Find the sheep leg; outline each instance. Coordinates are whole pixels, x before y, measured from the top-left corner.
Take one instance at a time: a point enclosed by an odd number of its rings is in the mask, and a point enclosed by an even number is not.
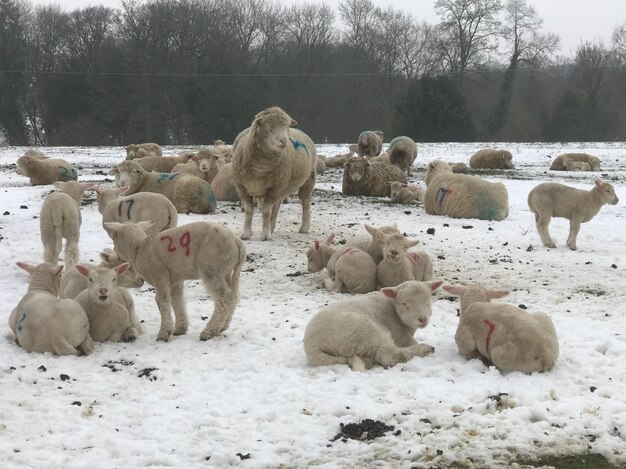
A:
[[[157,336],[157,340],[168,341],[173,332],[174,327],[172,322],[169,289],[165,286],[158,287],[154,286],[156,290],[155,295],[156,302],[161,316],[161,323],[159,332]]]
[[[205,285],[212,295],[214,300],[214,308],[210,321],[200,335],[200,340],[207,340],[216,336],[225,330],[230,323],[235,306],[236,300],[235,296],[225,279],[221,279],[202,277]]]
[[[552,217],[539,214],[537,217],[536,226],[542,242],[544,246],[551,248],[555,248],[556,246],[549,233],[549,225]]]
[[[577,250],[576,242],[577,236],[579,232],[581,223],[581,219],[574,217],[570,221],[570,232],[567,241],[567,246],[572,250]]]
[[[459,327],[455,335],[455,340],[459,353],[463,356],[470,359],[476,357],[477,348],[476,343],[470,329],[467,327]]]
[[[94,349],[94,343],[90,335],[88,333],[84,340],[78,347],[82,352],[84,355],[88,355],[92,353]]]
[[[313,173],[307,180],[304,185],[299,188],[298,192],[298,196],[301,203],[302,209],[302,217],[301,226],[299,230],[300,233],[308,233],[310,225],[310,208],[312,195],[315,183],[315,173]]]
[[[66,240],[64,260],[65,264],[65,268],[68,269],[72,266],[78,263],[79,257],[79,252],[78,239],[73,238],[69,238]]]
[[[60,234],[57,237],[54,232],[52,233],[47,233],[43,231],[41,234],[44,247],[44,262],[54,265],[58,265],[58,258],[60,253],[62,249],[62,238]]]
[[[50,342],[51,347],[53,352],[58,355],[78,355],[79,353],[77,349],[70,343],[68,342],[66,338],[61,336],[56,335],[51,337]]]
[[[254,206],[252,197],[246,193],[247,194],[239,194],[244,207],[245,214],[245,218],[243,232],[240,238],[246,240],[250,239],[252,232],[252,223],[254,212]]]
[[[278,201],[272,206],[271,217],[271,232],[273,233],[275,229],[278,213],[282,202]]]
[[[339,364],[350,364],[351,368],[353,368],[349,361],[353,360],[353,357],[347,357],[334,355],[330,354],[318,349],[313,350],[307,350],[307,359],[310,365],[317,366],[325,366]],[[355,363],[356,367],[359,365]]]
[[[262,216],[262,228],[261,239],[262,241],[271,240],[272,229],[271,228],[272,222],[273,208],[275,204],[270,204],[267,200],[263,200],[263,201],[260,205],[260,209]],[[280,201],[275,203],[280,205]]]
[[[171,296],[171,303],[174,311],[175,321],[174,335],[185,335],[188,329],[188,319],[186,311],[183,293],[184,293],[184,282],[178,282],[172,283],[170,292]]]

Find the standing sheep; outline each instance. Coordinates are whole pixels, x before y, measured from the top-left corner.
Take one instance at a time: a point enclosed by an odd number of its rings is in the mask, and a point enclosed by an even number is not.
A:
[[[509,214],[508,200],[508,192],[503,183],[492,183],[473,176],[453,173],[449,165],[438,159],[428,164],[426,179],[427,188],[424,201],[425,210],[428,214],[449,216],[455,218],[475,218],[485,220],[504,220]]]
[[[92,187],[93,183],[81,183],[74,181],[61,182],[57,181],[53,185],[59,191],[49,194],[45,199],[40,212],[40,230],[44,251],[44,261],[53,265],[58,264],[58,257],[62,249],[62,238],[66,239],[64,260],[66,268],[73,266],[79,260],[79,248],[80,228],[82,221],[80,206],[84,191]]]
[[[404,136],[398,136],[391,141],[389,147],[386,149],[389,156],[389,163],[398,166],[401,170],[406,171],[407,177],[411,175],[411,167],[417,156],[418,151],[416,143],[410,137]]]
[[[410,281],[393,288],[385,288],[380,291],[340,301],[323,308],[315,315],[307,325],[304,337],[304,348],[309,364],[315,366],[342,364],[348,364],[352,370],[359,371],[372,367],[377,364],[387,368],[405,362],[416,356],[423,357],[433,352],[434,348],[428,345],[418,343],[413,336],[418,328],[424,328],[428,324],[431,314],[431,295],[442,283],[441,281],[425,283]]]
[[[504,372],[517,371],[528,373],[550,371],[554,366],[559,354],[559,346],[555,328],[549,316],[544,313],[531,314],[520,308],[509,304],[491,304],[490,300],[506,296],[510,292],[488,290],[479,285],[466,287],[454,286],[443,286],[444,291],[461,297],[460,318],[455,336],[455,340],[460,354],[468,358],[482,358]]]
[[[557,156],[552,163],[549,169],[552,170],[566,170],[566,167],[563,160],[568,160],[571,162],[583,162],[588,163],[593,171],[599,171],[601,162],[597,157],[584,153],[568,153]]]
[[[590,221],[599,211],[604,204],[616,205],[619,200],[612,185],[597,179],[593,181],[596,185],[589,191],[574,188],[558,183],[541,183],[531,190],[528,196],[528,206],[535,216],[536,226],[544,246],[551,248],[557,247],[551,238],[548,228],[552,217],[570,219],[570,230],[566,245],[572,250],[576,250],[576,240],[581,224]]]
[[[46,185],[51,184],[57,181],[74,181],[78,179],[77,171],[67,161],[60,159],[50,159],[46,157],[38,151],[29,149],[24,155],[19,158],[16,163],[17,167],[16,172],[21,175],[29,177],[31,185]]]
[[[377,156],[382,152],[383,136],[383,132],[379,130],[374,131],[362,131],[357,140],[357,154],[361,157],[366,156],[368,157]]]
[[[342,182],[342,192],[344,195],[357,196],[362,195],[367,196],[388,197],[390,193],[388,182],[397,181],[406,184],[407,180],[403,172],[396,166],[379,162],[372,163],[365,158],[359,157],[352,157],[345,165]]]
[[[126,160],[130,160],[150,156],[162,156],[162,149],[158,144],[154,143],[143,143],[141,144],[131,144],[126,146],[125,149],[127,154],[126,156]]]
[[[254,210],[253,197],[257,200],[262,216],[261,240],[270,240],[276,225],[277,216],[283,199],[297,191],[302,207],[302,221],[299,233],[307,233],[310,225],[310,205],[316,179],[316,150],[313,142],[303,131],[289,128],[297,123],[284,111],[278,107],[270,107],[256,115],[248,131],[238,136],[238,144],[234,145],[232,166],[235,186],[244,206],[245,212],[245,221],[241,239],[250,239],[252,232],[252,222]]]
[[[180,163],[173,167],[172,172],[177,172],[189,174],[192,174],[210,183],[219,171],[218,162],[217,162],[220,157],[219,153],[212,149],[203,149],[195,153],[187,163]]]
[[[43,353],[48,352],[58,355],[69,355],[90,354],[93,350],[93,342],[89,334],[89,324],[88,319],[82,307],[74,300],[57,298],[63,266],[57,266],[45,263],[35,266],[18,261],[18,266],[30,274],[28,291],[18,304],[11,312],[9,318],[9,325],[16,338],[16,342],[27,351]]]
[[[155,288],[156,301],[161,317],[161,324],[157,339],[167,341],[172,334],[181,335],[187,333],[188,323],[184,297],[184,280],[201,279],[209,293],[213,295],[214,309],[210,321],[200,335],[201,340],[210,339],[227,329],[239,299],[239,280],[241,269],[246,257],[246,251],[242,242],[227,228],[219,224],[208,222],[195,222],[160,232],[155,232],[152,222],[130,223],[112,223],[105,223],[105,228],[113,240],[116,251],[133,265],[144,279]],[[175,314],[175,324],[172,323],[171,312],[172,306]]]
[[[515,169],[514,165],[512,162],[512,155],[510,151],[503,149],[495,149],[488,148],[479,150],[470,157],[469,162],[469,166],[473,169]]]

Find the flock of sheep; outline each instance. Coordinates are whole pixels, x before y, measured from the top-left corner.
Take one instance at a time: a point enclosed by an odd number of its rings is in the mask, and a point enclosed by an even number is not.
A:
[[[135,340],[141,330],[128,289],[147,283],[153,286],[161,320],[158,341],[188,332],[184,295],[184,280],[201,279],[214,302],[213,315],[199,338],[207,340],[227,330],[239,299],[239,276],[247,255],[243,240],[251,239],[254,210],[258,207],[262,218],[261,240],[271,240],[282,203],[296,192],[302,206],[301,234],[309,232],[315,177],[327,167],[343,166],[342,194],[388,197],[394,202],[423,204],[427,214],[501,221],[509,215],[507,187],[467,174],[466,163],[448,164],[435,159],[426,165],[425,189],[406,184],[417,155],[417,144],[406,135],[394,138],[384,153],[381,131],[364,131],[347,153],[327,158],[317,154],[313,141],[303,132],[292,127],[297,123],[283,110],[274,106],[257,114],[251,124],[239,134],[231,146],[217,140],[212,147],[174,157],[164,157],[159,146],[151,143],[126,146],[127,157],[114,170],[117,188],[103,188],[79,182],[76,170],[66,161],[48,158],[33,148],[17,160],[17,172],[30,178],[31,184],[53,184],[57,191],[46,196],[40,211],[40,225],[44,262],[36,266],[21,262],[17,265],[30,274],[28,291],[10,314],[9,323],[17,344],[29,351],[59,354],[90,354],[95,342]],[[310,365],[346,364],[358,371],[377,365],[387,367],[432,353],[433,347],[416,342],[414,332],[430,323],[432,294],[440,288],[461,299],[460,318],[455,340],[461,356],[479,358],[503,371],[544,372],[553,368],[559,353],[557,334],[548,314],[533,314],[510,304],[490,302],[509,294],[479,286],[443,286],[443,281],[433,280],[433,264],[427,253],[409,250],[420,242],[408,239],[394,226],[364,226],[368,232],[335,249],[332,234],[322,243],[316,240],[306,253],[309,273],[327,269],[327,290],[355,295],[322,308],[307,324],[303,347]],[[535,216],[537,228],[544,246],[555,247],[547,228],[553,216],[570,219],[569,247],[574,250],[580,225],[594,217],[603,205],[619,203],[612,185],[596,179],[590,192],[554,183],[541,183],[528,194],[528,206]],[[103,225],[115,248],[102,250],[100,265],[79,264],[80,204],[84,191],[94,189]],[[219,200],[240,201],[245,214],[242,233],[239,237],[222,225],[204,220],[177,226],[177,213],[214,213]],[[511,153],[506,150],[482,149],[469,159],[470,169],[514,169]],[[599,170],[600,161],[589,154],[564,154],[555,159],[550,170]],[[64,270],[57,264],[65,237]]]

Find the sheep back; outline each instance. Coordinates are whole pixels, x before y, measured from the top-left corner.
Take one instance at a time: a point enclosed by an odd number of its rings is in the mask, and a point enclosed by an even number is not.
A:
[[[31,185],[46,185],[51,184],[57,181],[76,181],[78,178],[77,172],[70,163],[62,159],[55,159],[43,158],[29,154],[25,154],[16,161],[18,174],[29,177]]]
[[[381,153],[382,149],[382,143],[383,135],[382,131],[362,131],[357,140],[357,152],[360,157],[366,156],[370,157],[373,156],[377,156]]]
[[[126,160],[130,160],[143,157],[152,155],[155,156],[162,156],[162,149],[158,144],[154,143],[143,143],[139,144],[131,144],[126,146],[125,149],[127,153]]]
[[[495,149],[488,148],[479,150],[470,157],[469,162],[469,166],[473,169],[514,169],[514,166],[512,162],[512,155],[509,150],[501,149]]]
[[[557,156],[553,161],[549,169],[552,170],[558,170],[562,171],[567,169],[566,168],[564,161],[566,159],[572,162],[583,162],[588,163],[593,171],[599,171],[601,162],[597,157],[584,153],[567,153]]]
[[[398,136],[391,141],[387,151],[390,164],[395,165],[410,175],[410,169],[417,156],[418,151],[416,143],[410,137],[404,136]]]
[[[132,195],[126,196],[121,196],[108,203],[103,212],[102,219],[102,223],[111,222],[118,222],[123,223],[128,222],[137,223],[141,221],[155,220],[155,228],[157,232],[177,226],[177,210],[173,203],[163,194],[150,192],[139,192]]]
[[[371,162],[364,158],[358,157],[352,157],[345,165],[342,182],[342,194],[347,195],[359,196],[360,195],[369,196],[388,197],[390,193],[390,188],[387,182],[397,181],[406,184],[407,180],[405,175],[401,169],[396,166],[379,162]]]

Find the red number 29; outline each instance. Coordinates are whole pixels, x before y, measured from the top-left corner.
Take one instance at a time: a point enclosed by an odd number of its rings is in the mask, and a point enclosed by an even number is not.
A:
[[[190,244],[191,240],[189,232],[185,232],[179,239],[179,243],[181,247],[185,249],[185,254],[187,257],[190,253]],[[165,235],[158,238],[161,240],[167,240],[168,244],[167,248],[168,252],[175,252],[177,248],[174,245],[174,240],[169,236]]]

